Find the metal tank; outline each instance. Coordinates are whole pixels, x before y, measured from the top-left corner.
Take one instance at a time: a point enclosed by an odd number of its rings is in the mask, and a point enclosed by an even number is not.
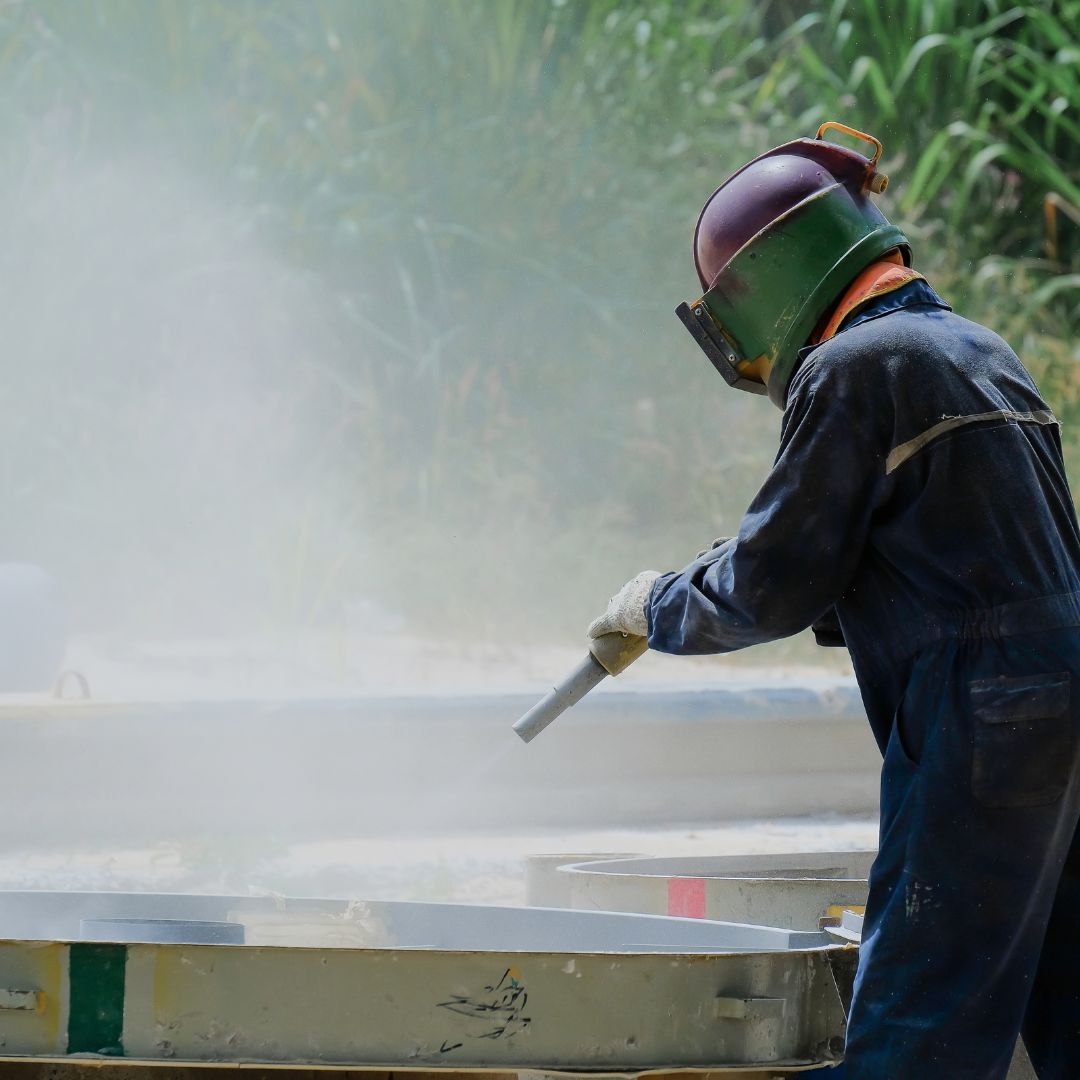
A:
[[[851,851],[668,858],[639,857],[620,859],[604,855],[590,861],[557,865],[551,856],[540,856],[535,868],[530,864],[527,874],[527,904],[546,893],[567,894],[574,909],[654,913],[677,917],[765,924],[796,929],[836,923],[835,938],[858,943],[868,888],[866,879],[876,851]],[[1035,1074],[1022,1044],[1018,1042],[1007,1080],[1035,1080]]]
[[[842,993],[850,982],[855,952],[820,933],[635,914],[437,904],[250,897],[88,893],[11,892],[0,897],[0,1075],[23,1079],[77,1075],[81,1062],[117,1058],[141,1077],[164,1065],[357,1069],[458,1073],[474,1070],[637,1073],[688,1069],[761,1080],[836,1063],[845,1033]],[[35,1072],[13,1071],[18,1060],[43,1067]],[[234,944],[188,944],[222,940],[223,926]],[[103,940],[102,927],[112,927],[114,940]]]
[[[573,877],[564,871],[571,866],[581,863],[642,858],[647,856],[632,852],[608,853],[584,853],[532,854],[525,859],[525,904],[530,907],[544,907],[573,908],[572,891]]]
[[[637,912],[768,925],[793,929],[818,930],[823,920],[838,920],[844,908],[861,911],[867,899],[867,875],[876,852],[870,851],[729,856],[613,859],[605,856],[598,860],[573,863],[533,874],[551,894],[567,894],[570,908],[585,910]],[[535,900],[527,891],[527,903]]]

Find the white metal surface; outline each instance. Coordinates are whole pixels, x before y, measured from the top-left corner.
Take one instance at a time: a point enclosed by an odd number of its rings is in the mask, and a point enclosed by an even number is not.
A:
[[[0,934],[44,939],[0,941],[0,1017],[0,1059],[70,1060],[70,1053],[118,1055],[141,1062],[243,1063],[463,1071],[471,1069],[639,1072],[683,1068],[707,1070],[769,1066],[782,1072],[833,1061],[842,1046],[844,1018],[837,982],[850,968],[851,950],[823,944],[826,935],[646,915],[272,898],[0,893]],[[76,941],[80,925],[101,918],[127,919],[126,932],[138,933],[158,919],[228,921],[244,926],[245,946]]]
[[[651,913],[778,926],[806,930],[818,928],[823,918],[837,918],[843,908],[865,906],[868,888],[866,878],[875,852],[816,852],[778,855],[609,859],[553,867],[550,863],[538,865],[534,876],[540,880],[536,892],[547,890],[568,895],[570,905],[576,909]]]
[[[0,936],[13,939],[63,941],[102,940],[101,925],[109,920],[118,932],[111,941],[160,942],[160,922],[189,923],[196,936],[187,943],[203,943],[200,925],[229,923],[243,926],[248,944],[312,945],[484,951],[548,951],[561,953],[619,951],[745,952],[813,948],[829,943],[825,934],[779,928],[638,914],[427,903],[271,897],[243,897],[129,893],[0,891]]]

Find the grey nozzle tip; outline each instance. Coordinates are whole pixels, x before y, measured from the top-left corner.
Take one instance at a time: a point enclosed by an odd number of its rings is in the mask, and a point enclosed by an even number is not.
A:
[[[578,701],[607,676],[607,672],[590,653],[561,683],[556,686],[514,724],[513,729],[525,743],[529,742],[567,709]]]

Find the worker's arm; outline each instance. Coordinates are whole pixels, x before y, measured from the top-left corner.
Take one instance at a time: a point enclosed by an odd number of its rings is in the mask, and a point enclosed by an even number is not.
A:
[[[736,538],[677,573],[662,575],[653,586],[646,609],[650,648],[683,655],[726,652],[794,634],[825,616],[846,590],[863,555],[872,514],[888,494],[884,463],[892,413],[888,402],[871,400],[882,393],[869,371],[854,371],[850,365],[810,364],[793,379],[784,418],[780,448],[773,469],[745,515]]]

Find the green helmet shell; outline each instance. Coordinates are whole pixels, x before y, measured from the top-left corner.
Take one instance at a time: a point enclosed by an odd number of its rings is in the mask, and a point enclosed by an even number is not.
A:
[[[703,208],[695,236],[695,258],[704,293],[694,305],[681,304],[677,313],[730,384],[756,393],[766,393],[782,409],[798,355],[856,275],[873,262],[897,247],[910,266],[910,244],[902,231],[887,221],[868,195],[883,190],[888,180],[875,170],[882,146],[873,138],[842,128],[876,145],[871,159],[820,138],[826,129],[841,125],[823,124],[816,139],[801,139],[783,145],[751,161],[720,186]],[[767,387],[740,374],[740,367],[763,356],[770,364]]]

